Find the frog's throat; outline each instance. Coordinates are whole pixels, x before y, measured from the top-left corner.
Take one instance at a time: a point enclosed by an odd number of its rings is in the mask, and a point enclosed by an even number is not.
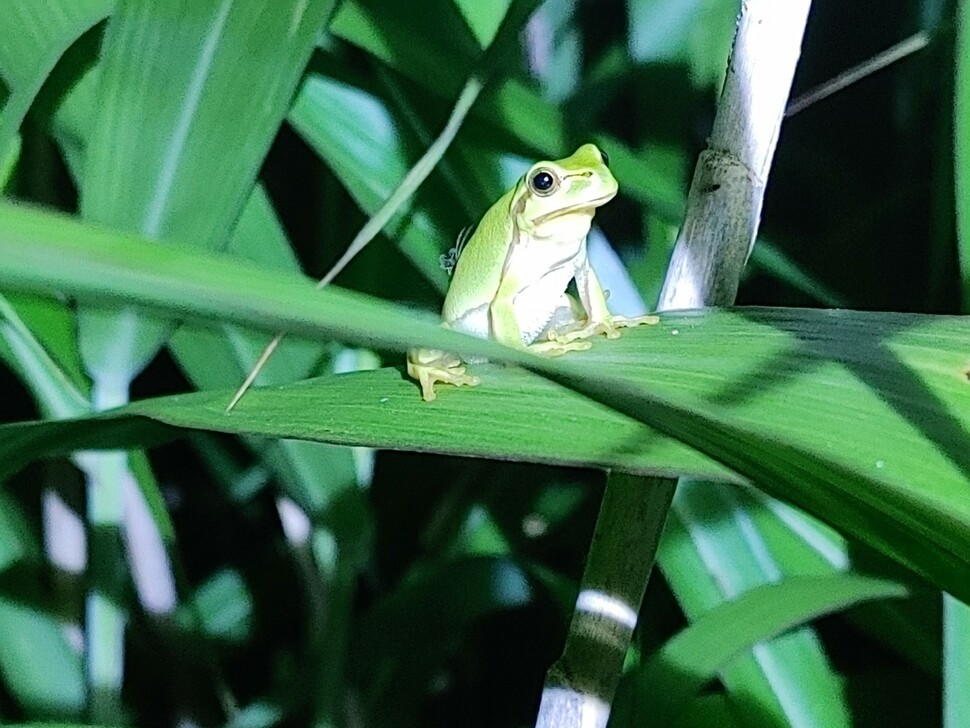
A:
[[[597,198],[573,205],[557,209],[536,217],[532,222],[534,226],[538,226],[555,218],[588,209],[592,217],[596,209],[610,200],[616,195],[615,191]]]

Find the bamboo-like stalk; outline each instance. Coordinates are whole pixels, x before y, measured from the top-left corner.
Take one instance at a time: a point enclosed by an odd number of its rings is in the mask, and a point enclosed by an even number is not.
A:
[[[664,283],[659,310],[731,305],[757,233],[767,178],[798,59],[811,0],[746,0],[742,5],[735,41],[708,146],[699,156],[688,198],[687,210]],[[611,475],[608,481],[563,654],[547,673],[536,728],[598,728],[605,727],[676,483],[672,480]]]

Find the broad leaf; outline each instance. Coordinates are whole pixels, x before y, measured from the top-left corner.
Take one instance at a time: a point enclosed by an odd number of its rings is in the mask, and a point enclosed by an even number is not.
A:
[[[598,341],[591,351],[555,360],[544,359],[431,326],[432,317],[335,289],[316,291],[309,282],[178,247],[145,246],[130,238],[27,209],[0,205],[0,285],[137,304],[169,316],[194,316],[307,334],[315,332],[353,343],[402,351],[416,344],[466,352],[528,366],[713,458],[766,490],[876,547],[959,596],[970,597],[965,571],[970,565],[970,388],[966,371],[970,320],[960,317],[807,310],[739,310],[671,314],[657,327],[636,331],[615,342]],[[421,402],[412,383],[395,371],[345,376],[361,383],[352,396],[327,409],[293,412],[279,403],[307,384],[263,394],[264,412],[306,419],[321,433],[341,428],[341,418],[370,406],[376,428],[366,434],[355,426],[339,441],[370,445],[376,433],[402,448],[414,447],[415,418],[450,406],[469,413],[477,399],[493,397],[486,419],[467,416],[462,438],[449,451],[476,454],[477,431],[489,418],[505,428],[510,411],[524,412],[533,433],[550,430],[550,405],[556,420],[570,420],[575,408],[557,389],[543,391],[520,373],[482,371],[486,381],[478,391],[447,391],[432,405]],[[641,434],[625,440],[612,431],[607,457],[619,466],[630,450],[655,446]],[[211,423],[222,402],[208,394],[188,399],[189,411]],[[4,460],[21,436],[8,429],[2,441]],[[408,406],[381,420],[381,407],[392,400]],[[570,441],[576,459],[591,459],[591,452]],[[549,459],[537,447],[529,459]]]

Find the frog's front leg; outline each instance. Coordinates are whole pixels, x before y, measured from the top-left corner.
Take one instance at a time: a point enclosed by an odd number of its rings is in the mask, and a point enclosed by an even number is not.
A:
[[[576,275],[577,288],[587,315],[585,322],[552,330],[548,335],[550,339],[565,344],[583,340],[602,333],[609,338],[616,338],[620,336],[620,329],[659,323],[659,317],[652,315],[645,315],[630,317],[611,314],[607,306],[605,294],[593,270],[588,263],[578,269]]]
[[[432,401],[437,397],[433,387],[437,381],[458,386],[476,386],[481,381],[476,376],[465,374],[465,367],[461,359],[456,355],[436,349],[418,349],[409,349],[407,357],[407,373],[413,378],[419,381],[422,391],[422,396],[425,401]]]

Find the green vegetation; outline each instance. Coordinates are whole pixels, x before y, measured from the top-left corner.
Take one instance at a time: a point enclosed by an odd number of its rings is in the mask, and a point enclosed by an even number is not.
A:
[[[924,0],[813,4],[795,95],[920,30],[929,47],[785,121],[769,181],[762,228],[734,309],[664,312],[660,324],[548,361],[439,329],[437,314],[448,279],[438,258],[535,159],[560,159],[588,140],[606,150],[621,193],[595,217],[608,242],[595,255],[615,311],[654,307],[681,220],[694,162],[708,135],[739,9],[731,0],[413,0],[191,0],[5,0],[0,5],[0,694],[0,723],[107,725],[531,726],[546,671],[561,651],[607,472],[681,477],[609,725],[832,726],[967,724],[970,648],[970,342],[970,195],[970,39],[955,31],[966,4]],[[438,136],[470,78],[485,82],[451,146],[378,235],[324,291],[314,288]],[[404,350],[417,343],[489,355],[476,389],[441,387],[433,404],[404,373]],[[225,405],[275,331],[288,334],[252,389],[228,415]]]

